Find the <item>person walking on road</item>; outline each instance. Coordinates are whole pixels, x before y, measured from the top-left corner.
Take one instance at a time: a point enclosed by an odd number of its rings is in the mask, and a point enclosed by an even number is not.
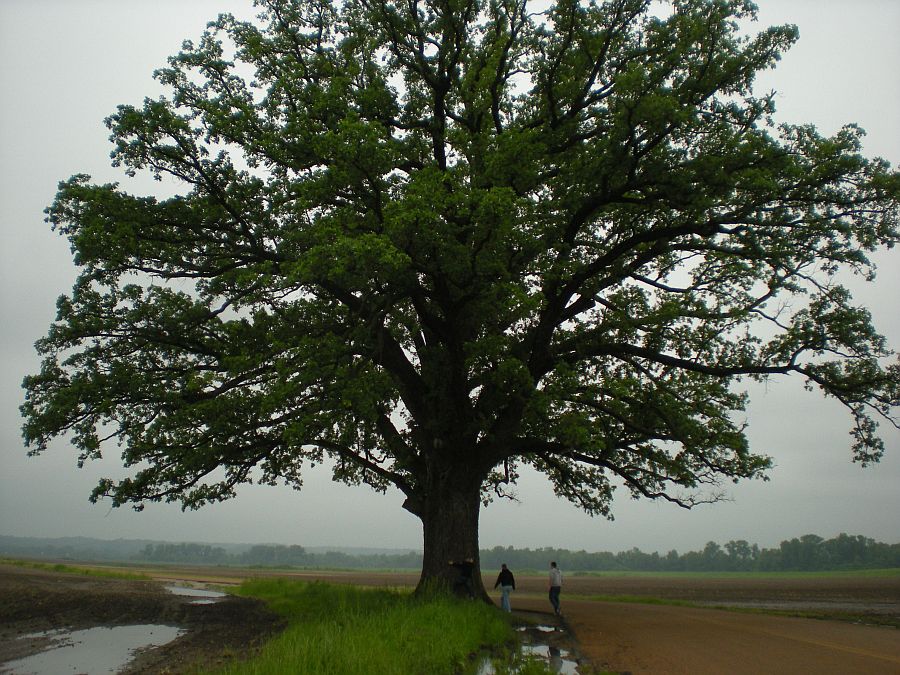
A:
[[[515,581],[514,576],[508,568],[506,564],[501,564],[501,570],[494,586],[495,590],[499,585],[501,589],[501,608],[507,612],[511,612],[510,598],[510,594],[515,588]]]
[[[550,563],[549,582],[549,599],[554,608],[554,611],[557,616],[561,616],[560,605],[560,597],[562,582],[562,576],[556,562],[554,561]]]

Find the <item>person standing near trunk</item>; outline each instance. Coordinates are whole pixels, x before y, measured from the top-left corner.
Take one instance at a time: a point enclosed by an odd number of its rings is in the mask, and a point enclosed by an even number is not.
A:
[[[501,564],[501,570],[494,586],[495,590],[499,585],[501,589],[501,608],[507,612],[511,612],[510,598],[510,594],[515,588],[515,581],[514,576],[508,568],[506,564]]]
[[[561,572],[557,566],[557,563],[554,561],[550,563],[549,582],[549,599],[554,608],[554,611],[557,616],[561,615],[560,606],[560,597],[562,581],[562,577]]]
[[[475,597],[474,583],[472,578],[475,567],[473,558],[468,558],[462,561],[448,561],[448,564],[456,569],[458,573],[457,579],[453,582],[453,593],[458,596],[471,599]]]

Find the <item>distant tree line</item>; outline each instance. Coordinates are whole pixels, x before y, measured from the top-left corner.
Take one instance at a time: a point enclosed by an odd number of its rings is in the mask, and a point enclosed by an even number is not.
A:
[[[674,549],[665,554],[643,552],[636,548],[617,553],[604,552],[594,553],[547,548],[534,550],[497,547],[481,553],[482,565],[489,568],[505,563],[516,569],[543,569],[549,560],[556,560],[569,571],[642,571],[665,572],[696,571],[810,571],[891,568],[900,567],[900,544],[885,544],[860,535],[848,535],[843,533],[832,539],[826,540],[817,535],[809,534],[781,542],[778,548],[765,549],[744,540],[732,540],[723,546],[711,541],[700,551],[692,551],[680,554]]]
[[[502,562],[517,570],[544,569],[550,560],[556,560],[568,572],[591,571],[641,571],[664,572],[693,571],[805,571],[892,568],[900,568],[900,544],[885,544],[863,536],[843,534],[828,540],[813,534],[782,541],[778,548],[765,549],[744,540],[732,540],[723,546],[711,541],[701,550],[679,554],[675,549],[665,554],[643,552],[636,548],[617,553],[576,551],[550,548],[524,549],[498,546],[481,552],[482,568],[497,569]],[[134,559],[153,562],[252,566],[387,569],[421,569],[422,553],[350,554],[338,551],[311,552],[298,545],[256,545],[237,554],[220,547],[191,543],[153,543],[146,546]]]
[[[230,553],[221,547],[191,543],[157,543],[148,545],[133,559],[151,562],[277,567],[294,567],[370,569],[420,569],[423,557],[419,552],[372,554],[351,554],[339,551],[311,552],[298,545],[255,545],[240,553]]]

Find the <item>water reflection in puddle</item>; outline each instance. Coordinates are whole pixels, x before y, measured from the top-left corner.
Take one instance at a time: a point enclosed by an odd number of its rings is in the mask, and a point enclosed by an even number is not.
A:
[[[547,643],[543,642],[541,638],[535,638],[535,633],[545,633],[564,632],[557,627],[542,625],[532,626],[518,627],[518,631],[526,634],[525,639],[528,641],[520,646],[518,655],[523,657],[540,659],[547,664],[554,673],[559,673],[563,675],[577,675],[578,662],[569,652]],[[497,669],[495,663],[491,658],[486,656],[477,665],[475,669],[475,675],[495,675]],[[503,663],[499,672],[515,674],[520,666],[516,663]]]
[[[523,654],[537,657],[546,660],[549,664],[551,670],[555,673],[560,673],[564,675],[577,675],[577,661],[573,660],[568,652],[552,646],[544,645],[524,645],[521,649]]]
[[[135,651],[144,648],[161,646],[179,637],[184,631],[174,626],[148,624],[144,625],[101,627],[72,631],[52,631],[26,635],[19,639],[49,639],[49,648],[37,654],[0,664],[0,672],[11,675],[60,675],[66,673],[114,674],[123,668],[133,657]]]
[[[558,630],[556,627],[547,625],[538,625],[534,626],[522,626],[517,629],[520,632],[525,632],[530,630],[534,630],[547,633],[554,632]]]
[[[168,591],[175,595],[198,598],[191,602],[191,604],[210,604],[214,603],[220,599],[226,597],[227,593],[221,592],[174,585],[164,587]]]

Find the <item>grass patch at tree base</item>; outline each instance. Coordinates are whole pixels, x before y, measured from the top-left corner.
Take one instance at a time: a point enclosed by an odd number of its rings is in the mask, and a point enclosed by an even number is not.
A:
[[[287,628],[264,646],[255,657],[214,672],[221,675],[269,673],[367,675],[372,673],[405,675],[416,672],[449,675],[466,671],[474,666],[474,656],[487,650],[509,649],[516,641],[515,633],[507,617],[496,609],[483,603],[436,596],[421,598],[399,591],[280,580],[249,580],[239,587],[237,594],[262,599],[289,622]]]

